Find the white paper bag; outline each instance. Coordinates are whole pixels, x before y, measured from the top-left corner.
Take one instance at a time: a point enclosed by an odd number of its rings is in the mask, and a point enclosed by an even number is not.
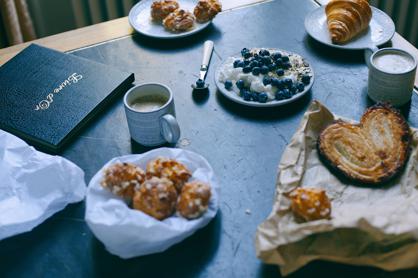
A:
[[[55,213],[63,209],[67,204],[82,201],[85,195],[86,187],[84,180],[84,173],[81,169],[71,162],[61,157],[49,155],[35,150],[20,139],[4,131],[0,130],[0,240],[15,235],[31,230]]]
[[[163,251],[191,235],[197,230],[207,225],[216,214],[218,207],[219,186],[215,178],[214,172],[208,162],[201,156],[193,152],[180,149],[162,148],[138,155],[129,155],[115,158],[110,161],[99,170],[89,183],[86,200],[86,213],[85,218],[89,227],[95,235],[106,247],[109,252],[123,258],[129,258]],[[129,162],[137,165],[145,170],[147,162],[159,156],[172,158],[186,165],[193,175],[189,181],[199,180],[210,184],[212,194],[208,210],[201,218],[190,220],[174,215],[164,220],[160,221],[138,210],[130,209],[123,199],[111,193],[100,185],[104,169],[112,164],[120,162]]]

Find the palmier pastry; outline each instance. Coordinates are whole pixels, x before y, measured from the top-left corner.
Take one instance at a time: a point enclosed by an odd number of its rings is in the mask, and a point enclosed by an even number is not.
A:
[[[177,10],[171,13],[163,20],[163,24],[166,29],[173,32],[179,32],[186,31],[190,29],[194,26],[194,23],[195,19],[192,13],[189,12],[182,9],[177,9]]]
[[[200,0],[194,9],[194,16],[196,17],[196,21],[200,23],[203,23],[213,19],[222,9],[222,5],[216,0]]]
[[[331,204],[324,190],[316,188],[298,188],[285,195],[291,199],[291,209],[295,216],[302,219],[306,221],[312,221],[322,219],[329,219],[331,214]]]
[[[171,13],[179,8],[179,5],[177,1],[171,0],[165,0],[161,1],[156,1],[152,3],[151,8],[151,16],[153,20],[157,21],[161,21],[165,18]]]
[[[338,44],[342,44],[347,42],[367,28],[372,17],[372,10],[367,0],[331,0],[327,5],[325,9],[328,27],[331,37],[332,42]]]
[[[162,178],[152,177],[151,179],[147,179],[140,187],[135,193],[133,200],[133,208],[141,211],[159,220],[162,220],[172,215],[175,209],[177,198],[177,193],[175,188],[172,182],[166,178]]]
[[[203,213],[207,211],[209,202],[211,195],[211,190],[209,185],[205,183],[198,181],[192,181],[194,182],[186,183],[183,187],[181,193],[178,200],[177,206],[177,210],[180,215],[188,219],[194,219],[200,217]]]
[[[360,123],[355,125],[339,120],[325,128],[320,134],[318,142],[318,147],[319,153],[325,162],[344,175],[353,180],[369,184],[378,184],[388,180],[401,171],[408,157],[411,139],[409,126],[400,113],[390,106],[386,104],[378,104],[369,108],[362,117]]]
[[[179,193],[181,192],[181,189],[191,176],[190,172],[185,165],[173,159],[163,157],[159,157],[149,162],[148,161],[146,173],[147,178],[150,178],[154,176],[163,178],[163,177],[168,179],[172,182]]]
[[[140,185],[145,179],[145,173],[142,169],[135,165],[130,163],[116,163],[107,168],[104,172],[104,176],[100,184],[105,188],[109,190],[113,193],[117,195],[125,198],[132,199],[134,192],[135,188],[140,186]]]

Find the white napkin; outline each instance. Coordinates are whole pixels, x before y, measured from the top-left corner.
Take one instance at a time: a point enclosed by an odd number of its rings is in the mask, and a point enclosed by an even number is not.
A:
[[[63,209],[67,204],[82,201],[85,195],[86,185],[84,181],[84,172],[77,166],[73,163],[59,156],[53,156],[37,151],[18,138],[4,131],[0,130],[0,240],[15,235],[31,230],[55,213]]]
[[[112,159],[95,175],[89,183],[86,200],[86,214],[85,218],[89,227],[98,239],[103,242],[109,252],[123,258],[129,258],[163,251],[181,241],[209,223],[216,214],[218,207],[219,186],[215,178],[214,172],[208,162],[201,156],[192,152],[180,149],[161,148],[139,155],[129,155]],[[190,180],[198,180],[211,184],[212,194],[208,210],[202,217],[191,221],[175,215],[160,221],[137,210],[131,209],[123,200],[102,187],[100,183],[103,176],[103,170],[112,164],[119,162],[130,162],[139,166],[145,170],[147,162],[159,156],[173,158],[186,165],[192,173]]]

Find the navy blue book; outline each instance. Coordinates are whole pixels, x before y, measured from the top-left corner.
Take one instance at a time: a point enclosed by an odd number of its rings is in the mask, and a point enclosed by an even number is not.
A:
[[[16,135],[38,148],[53,152],[59,152],[62,148],[92,117],[103,109],[116,96],[126,91],[134,80],[134,74],[123,72],[109,66],[70,54],[63,53],[33,44],[32,44],[9,61],[0,68],[0,128]]]

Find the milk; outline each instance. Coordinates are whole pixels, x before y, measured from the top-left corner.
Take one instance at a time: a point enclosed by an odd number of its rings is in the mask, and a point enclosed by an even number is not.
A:
[[[405,73],[411,71],[414,67],[414,60],[410,57],[401,52],[396,51],[392,51],[388,51],[382,52],[374,56],[373,61],[374,66],[378,69],[384,72],[396,74],[399,73]]]

